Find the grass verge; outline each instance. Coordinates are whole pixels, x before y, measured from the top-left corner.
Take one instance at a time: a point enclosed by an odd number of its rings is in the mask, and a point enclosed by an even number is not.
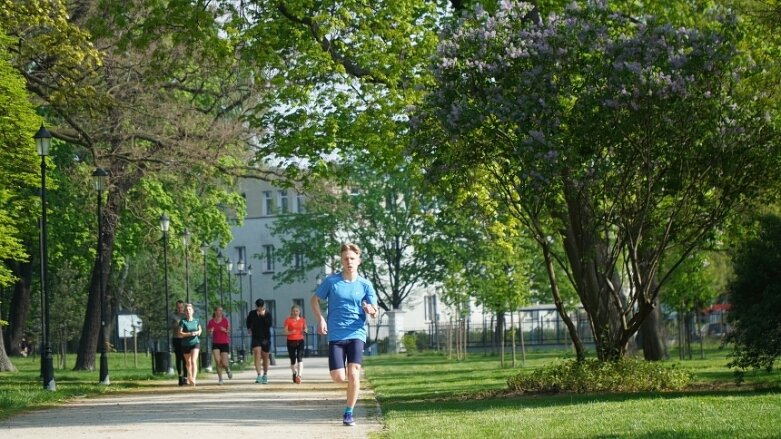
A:
[[[40,357],[31,358],[13,357],[12,361],[18,372],[0,372],[0,421],[23,411],[54,406],[73,398],[88,397],[103,394],[132,391],[152,386],[161,381],[175,382],[176,378],[165,374],[153,374],[151,365],[152,357],[140,353],[135,362],[131,353],[126,357],[121,353],[113,353],[108,355],[109,363],[109,376],[111,384],[107,386],[99,384],[99,371],[72,371],[72,366],[75,362],[75,354],[68,355],[65,362],[70,366],[62,370],[56,367],[54,372],[57,391],[53,392],[44,389],[40,373]],[[234,370],[241,370],[246,366],[235,363]],[[99,357],[95,366],[99,368]]]
[[[385,430],[378,436],[385,439],[408,438],[621,438],[626,437],[657,438],[778,438],[781,431],[781,373],[750,372],[741,386],[736,385],[731,371],[724,366],[727,362],[724,351],[709,349],[704,360],[672,361],[677,367],[690,369],[695,379],[691,388],[685,391],[593,394],[548,394],[524,395],[507,391],[507,378],[571,356],[568,352],[539,352],[529,354],[524,366],[501,368],[497,356],[472,355],[465,361],[448,360],[445,356],[436,354],[369,357],[365,359],[366,374],[380,403],[384,418]]]

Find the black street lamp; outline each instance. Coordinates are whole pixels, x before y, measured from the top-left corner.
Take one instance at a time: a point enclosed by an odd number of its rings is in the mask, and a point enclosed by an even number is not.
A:
[[[231,340],[235,340],[235,326],[234,324],[235,320],[233,312],[233,306],[231,298],[232,294],[232,288],[231,275],[233,264],[229,257],[227,257],[224,259],[227,272],[227,277],[228,301],[231,303],[228,303],[228,319],[230,323],[231,329]],[[225,302],[223,302],[223,306],[225,307]]]
[[[188,250],[189,243],[191,235],[188,229],[185,228],[182,234],[182,242],[184,247],[185,277],[186,303],[190,304],[189,275]]]
[[[107,301],[104,284],[103,265],[102,210],[102,202],[103,192],[106,188],[108,173],[103,169],[98,166],[92,174],[94,186],[97,193],[97,205],[98,227],[97,247],[99,282],[101,313],[101,335],[100,340],[101,348],[99,380],[100,384],[106,385],[110,384],[107,354],[108,335],[106,334],[107,312]]]
[[[52,137],[42,124],[34,136],[38,153],[41,157],[41,201],[42,205],[41,226],[41,280],[43,312],[42,321],[42,334],[43,354],[41,364],[41,375],[43,379],[43,389],[53,391],[57,390],[54,375],[52,352],[50,340],[50,308],[48,274],[48,237],[46,212],[47,208],[46,195],[46,156],[48,156]]]
[[[240,259],[237,264],[237,268],[236,275],[239,276],[240,296],[239,302],[243,304],[243,279],[246,274],[245,267],[245,263],[243,259]],[[241,345],[240,356],[243,356],[246,351],[245,345],[245,341],[244,337],[245,331],[241,330],[240,335]],[[241,313],[239,313],[239,323],[241,320]],[[240,310],[243,311],[244,307],[240,305]]]
[[[210,246],[205,242],[203,242],[200,248],[203,256],[204,271],[203,275],[204,295],[203,299],[204,315],[203,320],[208,321],[208,275],[207,277],[208,269],[207,258]],[[205,333],[205,347],[201,352],[201,368],[211,372],[210,357],[208,347],[209,343],[208,338],[208,330]]]
[[[169,303],[168,265],[167,260],[168,235],[170,224],[170,219],[165,214],[160,217],[160,226],[163,233],[164,253],[164,278],[165,310],[163,314],[165,329],[166,327],[166,348],[164,360],[160,365],[170,373],[172,373],[170,365],[171,341],[170,326],[168,321]]]
[[[224,306],[223,280],[223,262],[222,251],[218,249],[217,258],[217,263],[219,270],[219,282],[220,306]]]
[[[252,266],[248,264],[246,271],[247,274],[249,278],[249,288],[250,294],[249,298],[250,298],[249,302],[250,306],[254,306],[253,294],[252,279]]]

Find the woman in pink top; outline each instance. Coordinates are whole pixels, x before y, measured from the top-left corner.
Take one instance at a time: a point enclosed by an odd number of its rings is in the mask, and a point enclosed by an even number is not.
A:
[[[301,381],[301,376],[303,369],[303,364],[302,362],[304,354],[306,327],[306,322],[304,318],[300,316],[301,311],[299,306],[295,305],[291,308],[291,315],[285,320],[283,325],[284,333],[287,337],[287,348],[291,365],[290,365],[293,375],[293,382],[299,384]]]
[[[218,305],[213,314],[213,318],[207,323],[207,329],[212,339],[212,351],[218,376],[218,383],[223,385],[222,370],[225,370],[229,379],[233,379],[229,364],[230,340],[230,323],[228,319],[223,317],[223,308]]]

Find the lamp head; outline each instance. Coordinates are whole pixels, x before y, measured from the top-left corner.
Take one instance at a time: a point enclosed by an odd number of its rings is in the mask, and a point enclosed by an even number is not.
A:
[[[52,135],[46,129],[42,123],[41,126],[33,137],[35,140],[37,150],[39,155],[43,157],[49,155],[49,150],[51,143]]]
[[[160,226],[163,233],[168,233],[170,225],[170,220],[168,216],[164,214],[160,217],[159,223],[160,221]]]
[[[98,167],[92,174],[93,179],[94,187],[97,192],[101,192],[105,190],[107,182],[108,174],[104,169]]]

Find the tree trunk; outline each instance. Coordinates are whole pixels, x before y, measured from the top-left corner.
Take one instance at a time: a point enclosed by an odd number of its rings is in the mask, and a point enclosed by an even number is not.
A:
[[[654,302],[654,308],[642,323],[640,331],[643,353],[645,360],[654,361],[659,361],[667,358],[668,353],[666,343],[664,337],[662,324],[663,320],[659,304],[658,295]]]
[[[84,322],[81,333],[76,362],[73,370],[95,370],[95,366],[102,327],[101,323],[102,315],[102,303],[106,298],[101,297],[101,292],[109,291],[107,285],[110,274],[111,260],[120,204],[120,199],[127,191],[114,191],[109,191],[108,201],[102,210],[102,248],[103,258],[96,257],[92,272]]]
[[[566,326],[576,352],[576,360],[580,362],[585,360],[585,348],[582,341],[579,336],[575,325],[564,307],[562,299],[559,291],[549,244],[544,239],[542,243],[544,260],[555,305],[559,315]],[[522,332],[520,337],[523,337]],[[525,351],[524,356],[525,359]]]
[[[496,325],[495,330],[495,337],[496,342],[499,347],[500,361],[501,367],[504,368],[505,364],[505,313],[502,311],[497,313]]]
[[[6,352],[4,340],[2,336],[0,336],[0,372],[16,372],[17,369],[15,368]],[[2,320],[2,316],[0,314],[0,320]]]
[[[598,358],[604,361],[614,361],[622,358],[626,351],[629,337],[624,330],[622,320],[623,298],[621,292],[621,279],[612,269],[613,265],[607,251],[608,246],[600,236],[591,212],[582,193],[570,182],[571,187],[565,189],[567,212],[561,218],[566,227],[564,231],[564,247],[571,269],[577,293],[585,310],[589,315]]]
[[[494,331],[494,339],[493,341],[496,346],[501,346],[504,339],[503,334],[505,323],[505,313],[502,311],[496,312],[496,317]]]
[[[18,280],[13,287],[13,294],[10,303],[8,325],[5,332],[6,336],[7,348],[6,352],[10,355],[15,356],[20,355],[20,346],[25,330],[31,306],[31,287],[33,271],[33,262],[20,262],[12,261],[7,263]],[[30,252],[30,254],[35,254],[35,252]]]

